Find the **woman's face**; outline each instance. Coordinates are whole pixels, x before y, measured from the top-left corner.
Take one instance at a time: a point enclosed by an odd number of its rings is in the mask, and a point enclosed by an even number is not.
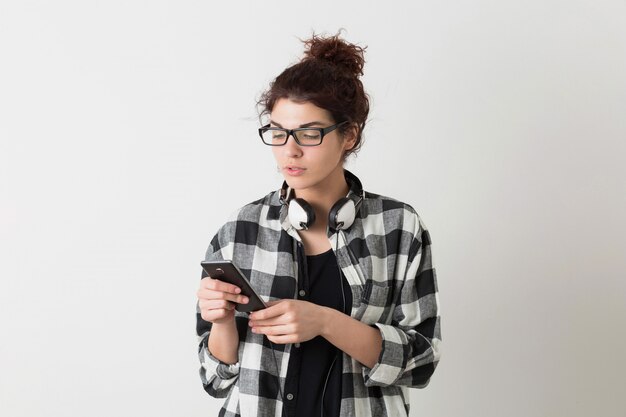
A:
[[[271,147],[279,168],[288,185],[296,190],[313,189],[324,189],[328,182],[343,178],[343,154],[354,145],[354,139],[342,138],[336,129],[324,136],[321,144],[317,146],[301,146],[296,143],[293,136],[289,136],[286,145]],[[275,104],[270,116],[272,126],[290,129],[302,127],[318,127],[323,128],[333,126],[336,122],[328,111],[308,102],[298,103],[282,97]]]

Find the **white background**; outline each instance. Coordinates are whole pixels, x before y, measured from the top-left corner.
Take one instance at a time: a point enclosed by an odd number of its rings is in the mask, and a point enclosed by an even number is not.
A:
[[[0,16],[0,412],[4,416],[215,416],[221,403],[205,394],[199,382],[194,320],[199,263],[213,234],[231,211],[281,185],[270,151],[258,139],[255,101],[273,78],[302,55],[301,39],[315,33],[334,33],[343,26],[345,39],[367,47],[364,83],[373,100],[363,151],[348,167],[361,177],[366,189],[405,201],[416,207],[431,232],[442,307],[443,358],[428,388],[412,391],[412,416],[623,416],[626,411],[626,282],[626,168],[626,3],[622,1],[553,1],[325,2],[104,1],[1,1]]]

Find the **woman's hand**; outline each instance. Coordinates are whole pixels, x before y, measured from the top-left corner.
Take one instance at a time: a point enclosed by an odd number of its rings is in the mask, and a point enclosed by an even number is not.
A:
[[[326,308],[303,300],[281,300],[268,303],[268,308],[251,313],[249,317],[249,325],[254,333],[267,335],[268,339],[272,342],[282,344],[304,342],[309,340],[321,334],[324,327],[325,314]]]
[[[241,289],[234,285],[218,280],[207,277],[201,280],[200,287],[197,293],[202,318],[207,321],[217,324],[227,323],[234,320],[234,311],[236,303],[243,304],[248,303],[248,297],[240,295]]]

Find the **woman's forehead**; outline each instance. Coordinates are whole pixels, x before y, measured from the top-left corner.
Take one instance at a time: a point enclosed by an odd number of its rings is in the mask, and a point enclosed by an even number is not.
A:
[[[284,127],[288,124],[298,124],[297,128],[302,124],[310,124],[313,122],[318,122],[322,124],[326,124],[332,121],[332,117],[329,111],[319,107],[310,102],[298,102],[285,98],[281,98],[276,102],[270,115],[271,121]]]

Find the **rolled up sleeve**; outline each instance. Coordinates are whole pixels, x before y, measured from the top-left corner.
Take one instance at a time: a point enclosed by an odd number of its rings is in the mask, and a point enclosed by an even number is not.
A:
[[[365,386],[378,386],[401,385],[420,388],[426,387],[440,359],[440,351],[439,347],[441,339],[439,305],[439,301],[435,270],[432,265],[430,238],[428,231],[421,225],[409,251],[408,264],[398,300],[393,310],[391,324],[375,323],[382,336],[382,348],[377,363],[371,368],[363,368]]]
[[[232,364],[227,364],[214,357],[210,352],[207,345],[209,332],[201,337],[199,351],[199,359],[201,364],[200,375],[203,386],[206,392],[210,395],[217,398],[225,398],[238,377],[240,366],[239,362]]]

